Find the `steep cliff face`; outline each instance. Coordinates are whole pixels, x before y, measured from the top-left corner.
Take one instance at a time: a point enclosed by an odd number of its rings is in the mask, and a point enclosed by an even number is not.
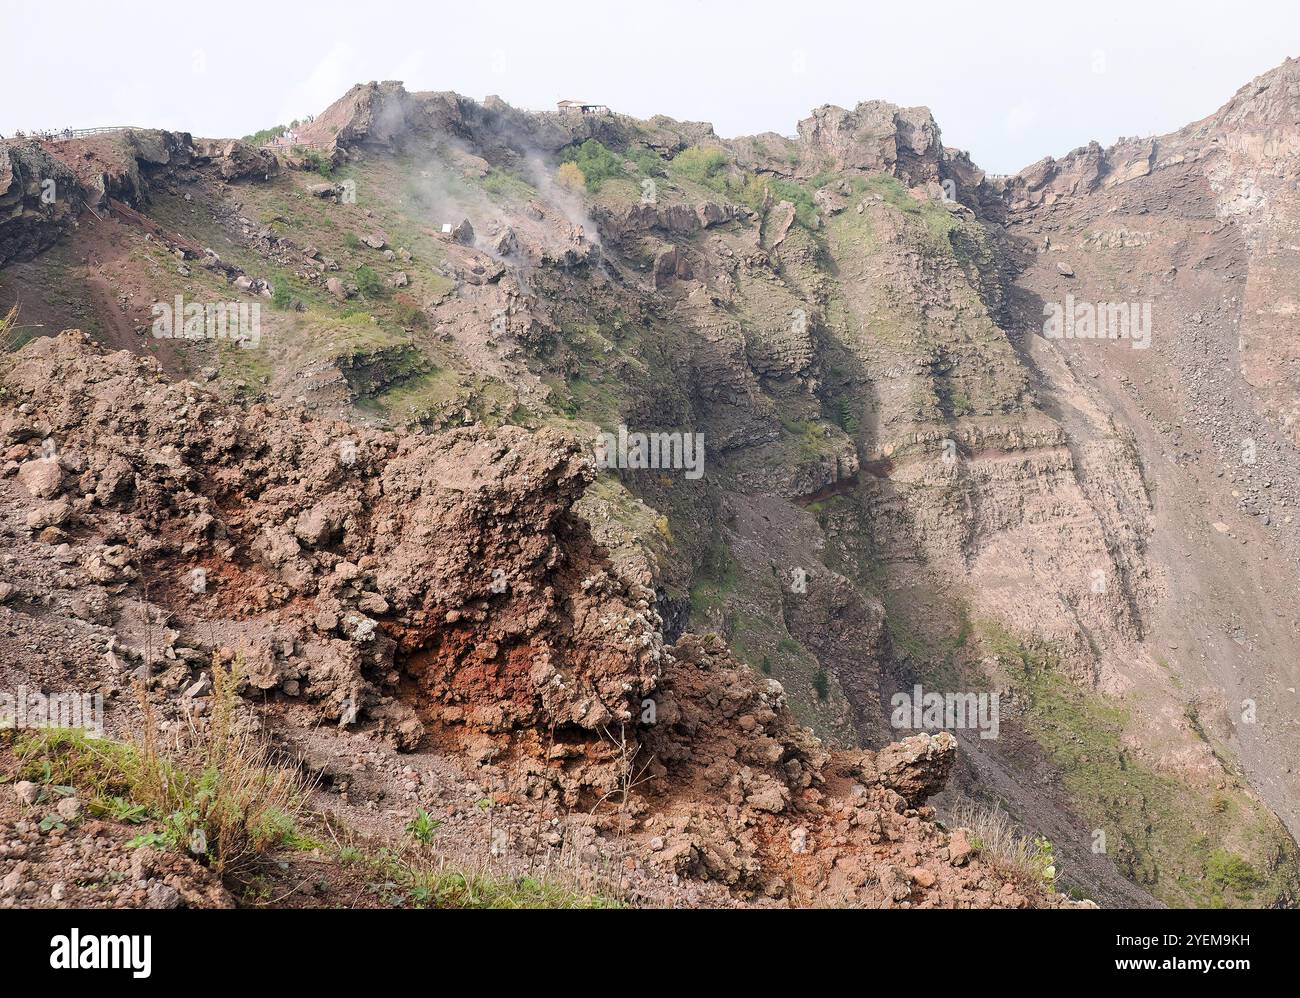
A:
[[[32,256],[49,246],[69,230],[76,216],[75,200],[71,197],[78,189],[72,171],[36,146],[25,148],[0,143],[0,267],[12,260]],[[60,185],[65,195],[58,197]]]
[[[98,259],[59,263],[123,290],[93,313],[117,346],[138,340],[172,377],[198,377],[211,391],[171,386],[155,406],[214,413],[234,396],[253,409],[169,431],[162,410],[127,429],[76,405],[137,377],[121,357],[91,363],[68,338],[33,348],[14,382],[52,433],[131,437],[139,454],[178,452],[183,499],[123,498],[93,475],[83,489],[153,521],[169,573],[198,558],[229,585],[210,593],[203,628],[262,635],[258,681],[337,720],[356,710],[403,749],[437,740],[483,760],[512,759],[538,782],[521,788],[573,806],[618,789],[620,752],[605,737],[667,691],[686,691],[669,724],[636,736],[655,766],[675,832],[668,867],[795,899],[849,887],[871,901],[911,899],[892,874],[789,859],[787,816],[846,858],[888,843],[813,827],[840,806],[820,799],[850,771],[797,734],[796,719],[838,750],[878,749],[904,735],[890,701],[919,682],[940,692],[1000,696],[1002,733],[959,729],[961,791],[1004,799],[1029,828],[1050,833],[1077,886],[1100,899],[1138,903],[1275,903],[1295,896],[1295,847],[1272,813],[1295,828],[1293,758],[1295,535],[1294,351],[1287,330],[1294,181],[1295,63],[1242,91],[1223,111],[1172,136],[1087,148],[996,181],[949,147],[927,110],[876,103],[816,109],[791,139],[772,134],[722,141],[708,125],[602,114],[537,114],[389,83],[360,84],[305,127],[283,173],[246,149],[165,137],[137,150],[139,196],[78,236]],[[150,337],[150,303],[264,297],[257,347]],[[1044,317],[1077,304],[1134,306],[1124,338],[1047,338]],[[709,697],[758,742],[676,745]],[[1216,850],[1250,864],[1249,891],[1214,883],[1205,874]],[[638,432],[676,435],[662,463],[631,459],[623,444]],[[37,287],[60,248],[0,275],[5,290]],[[363,455],[342,467],[331,450],[346,434]],[[746,815],[738,827],[707,802],[718,793]],[[692,753],[736,761],[676,770]],[[48,300],[49,322],[77,316]],[[52,364],[73,387],[43,383]],[[700,467],[682,459],[698,434]]]
[[[1263,799],[1296,831],[1298,789],[1288,760],[1296,758],[1294,710],[1296,622],[1290,609],[1297,586],[1295,405],[1298,367],[1288,305],[1300,262],[1294,242],[1297,123],[1297,63],[1293,60],[1244,87],[1221,111],[1172,135],[1080,150],[1060,162],[1040,164],[1009,182],[1011,229],[1025,262],[1015,291],[1025,351],[1041,375],[1045,398],[1066,414],[1073,439],[1093,442],[1104,423],[1128,427],[1153,502],[1144,529],[1144,561],[1157,586],[1155,600],[1140,606],[1147,664],[1139,670],[1118,661],[1108,669],[1112,686],[1138,690],[1153,715],[1161,703],[1185,701],[1188,720],[1204,741],[1198,752],[1169,737],[1159,758],[1171,768],[1214,773],[1210,753],[1236,758]],[[1125,302],[1150,309],[1149,342],[1139,350],[1133,340],[1042,337],[1043,307],[1067,299],[1082,303]],[[1148,729],[1177,727],[1154,716]]]

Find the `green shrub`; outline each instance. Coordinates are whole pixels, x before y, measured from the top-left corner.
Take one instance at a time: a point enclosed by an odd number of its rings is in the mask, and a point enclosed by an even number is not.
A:
[[[666,175],[663,160],[653,151],[646,149],[635,149],[628,152],[627,158],[635,164],[639,173],[644,176],[651,177],[661,177]]]
[[[824,668],[820,668],[815,675],[813,682],[813,686],[817,696],[821,701],[826,701],[829,696],[829,680],[827,672]]]
[[[1260,884],[1261,878],[1252,865],[1244,859],[1223,849],[1216,849],[1209,856],[1205,865],[1207,879],[1219,889],[1229,889],[1238,894],[1248,893]]]
[[[573,162],[565,162],[560,165],[556,174],[556,181],[562,187],[577,193],[587,187],[587,182],[584,172]]]
[[[260,146],[283,134],[287,130],[287,126],[283,125],[278,125],[257,131],[249,135],[243,136],[243,141],[253,145]]]
[[[624,175],[623,158],[606,147],[596,139],[589,139],[577,147],[569,147],[562,152],[560,158],[562,164],[571,163],[581,171],[587,190],[592,193],[598,192],[604,180]]]
[[[310,150],[300,146],[294,146],[292,151],[303,158],[305,168],[318,173],[323,177],[330,178],[335,170],[332,161],[317,150]]]
[[[729,163],[725,150],[717,146],[692,146],[679,153],[671,162],[674,172],[686,179],[720,190],[724,185],[721,175]]]
[[[383,281],[373,268],[367,265],[363,265],[355,271],[355,277],[358,288],[363,295],[369,298],[378,298],[384,296],[386,289]]]

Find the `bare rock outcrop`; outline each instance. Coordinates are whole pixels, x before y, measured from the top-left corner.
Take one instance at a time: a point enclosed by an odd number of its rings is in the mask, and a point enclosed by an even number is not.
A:
[[[13,260],[30,258],[55,242],[71,228],[81,207],[82,190],[75,175],[67,166],[50,155],[37,143],[0,142],[0,267]]]
[[[831,169],[888,172],[902,179],[910,186],[937,179],[943,150],[939,129],[928,108],[901,108],[883,101],[862,102],[851,110],[828,105],[816,109],[798,124],[799,143],[809,152],[824,159]]]
[[[922,799],[941,789],[956,756],[956,743],[950,734],[918,735],[877,752],[829,752],[793,719],[780,685],[757,675],[734,659],[717,638],[687,635],[665,654],[664,677],[654,698],[658,708],[654,724],[645,727],[641,749],[649,761],[643,772],[646,816],[639,826],[649,845],[648,862],[680,874],[716,880],[745,892],[811,905],[1030,907],[1072,905],[1039,884],[1015,881],[974,855],[964,838],[953,839],[937,825]]]
[[[232,181],[252,177],[267,179],[278,174],[280,170],[280,162],[273,152],[255,147],[239,140],[199,140],[196,144],[197,155],[214,163],[222,179]]]
[[[164,590],[185,645],[205,646],[208,632],[220,636],[212,650],[243,661],[247,680],[257,689],[292,691],[320,704],[327,716],[350,722],[383,701],[402,667],[427,693],[430,715],[438,722],[491,731],[559,724],[588,729],[628,719],[628,702],[650,688],[659,655],[651,590],[615,577],[570,508],[592,477],[591,464],[571,438],[508,427],[495,434],[473,429],[427,438],[365,432],[267,406],[244,411],[226,405],[192,383],[168,384],[147,362],[122,353],[101,355],[76,331],[29,345],[6,381],[19,403],[49,426],[49,438],[81,472],[68,492],[89,526],[120,541],[120,560],[166,578],[201,578],[202,586]],[[25,478],[44,499],[52,492],[49,476],[33,472]],[[408,748],[418,741],[415,727],[406,725]]]

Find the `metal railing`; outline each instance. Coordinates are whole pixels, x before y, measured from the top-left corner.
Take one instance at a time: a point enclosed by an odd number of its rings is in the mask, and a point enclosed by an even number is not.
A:
[[[60,141],[102,134],[123,132],[133,129],[137,126],[106,126],[104,127],[40,131],[31,133],[17,132],[8,138],[19,140],[36,139],[41,140]]]
[[[101,134],[114,133],[132,130],[136,126],[106,126],[94,128],[73,129],[62,132],[56,132],[52,137],[56,139],[86,137]]]

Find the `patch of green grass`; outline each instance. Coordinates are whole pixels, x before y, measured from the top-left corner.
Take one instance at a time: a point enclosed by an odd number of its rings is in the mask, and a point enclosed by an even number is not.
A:
[[[783,428],[796,444],[801,458],[807,460],[816,460],[834,455],[837,451],[834,439],[828,434],[826,425],[816,420],[791,418],[779,413],[778,417]]]
[[[775,199],[791,202],[795,206],[796,220],[807,229],[814,229],[818,223],[816,206],[811,193],[801,184],[779,178],[769,178],[767,182]]]
[[[886,625],[891,642],[897,651],[901,651],[908,658],[922,662],[933,658],[934,654],[930,643],[922,633],[915,629],[899,614],[888,613],[886,617]]]
[[[781,178],[749,173],[735,168],[725,150],[718,146],[691,146],[678,154],[668,164],[668,175],[680,181],[686,181],[740,201],[755,210],[761,210],[767,200],[788,201],[794,204],[797,222],[810,231],[818,226],[818,215],[812,192],[803,184]]]
[[[284,848],[302,852],[325,851],[330,847],[329,843],[301,832],[295,828],[284,835],[282,842]]]
[[[883,200],[898,211],[920,223],[923,236],[921,246],[937,252],[947,254],[952,252],[948,234],[961,224],[955,215],[941,204],[927,198],[919,200],[911,195],[905,185],[896,176],[880,173],[864,178],[862,189],[864,194],[881,196]]]
[[[11,355],[20,349],[33,337],[29,331],[18,328],[18,306],[14,304],[6,314],[0,317],[0,364],[4,364]],[[1,397],[4,389],[0,389]]]
[[[1006,813],[998,808],[965,798],[954,807],[951,816],[952,825],[970,830],[969,844],[986,860],[1030,887],[1054,891],[1058,875],[1052,841],[1040,836],[1030,836],[1014,824]]]
[[[526,201],[537,197],[537,192],[534,187],[521,178],[510,172],[499,168],[492,168],[480,183],[485,191],[495,199],[506,200]]]
[[[722,608],[728,595],[735,590],[738,576],[738,566],[724,537],[720,534],[715,534],[702,551],[701,561],[691,593],[692,618],[704,619],[708,612]]]
[[[829,744],[850,746],[856,743],[855,733],[847,717],[847,701],[835,680],[812,652],[787,632],[772,613],[759,615],[732,609],[726,635],[726,641],[736,657],[754,669],[779,681],[785,690],[790,707],[797,719]],[[746,588],[746,579],[737,579],[738,598],[727,602],[739,607],[751,591]]]
[[[625,403],[623,392],[625,386],[613,379],[608,378],[598,369],[587,368],[569,373],[561,383],[552,376],[546,376],[542,379],[557,389],[552,396],[552,403],[560,413],[573,417],[578,417],[604,427],[615,426],[620,423]]]
[[[368,358],[385,351],[393,352],[394,356],[404,348],[411,349],[411,336],[400,329],[380,321],[370,312],[356,308],[350,308],[337,313],[323,310],[310,309],[302,318],[301,323],[312,332],[306,344],[307,352],[312,358],[328,360],[348,364],[365,363]],[[401,371],[404,376],[412,371]]]
[[[397,295],[392,306],[394,323],[403,327],[412,327],[427,328],[428,322],[427,317],[417,300],[407,295]]]
[[[495,378],[458,374],[453,368],[416,366],[410,376],[394,376],[385,387],[363,400],[362,408],[367,411],[378,411],[397,424],[406,425],[420,424],[431,429],[462,424],[466,410],[470,413],[475,422],[487,426],[495,426],[514,418],[518,421],[526,421],[529,413],[516,405],[515,397],[507,386]],[[426,363],[423,355],[411,351],[418,364]]]
[[[376,857],[375,865],[382,878],[376,886],[394,907],[469,909],[616,909],[626,906],[610,896],[583,893],[553,878],[528,876],[510,877],[487,872],[471,871],[448,864],[431,865],[404,857],[390,850],[384,850]]]
[[[395,420],[406,422],[416,422],[431,415],[438,406],[455,398],[460,379],[453,370],[438,368],[399,382],[375,398]]]
[[[246,386],[260,386],[269,382],[273,376],[274,368],[265,339],[257,346],[244,347],[238,344],[224,341],[218,343],[217,348],[218,367],[222,378],[230,382],[242,382]]]

